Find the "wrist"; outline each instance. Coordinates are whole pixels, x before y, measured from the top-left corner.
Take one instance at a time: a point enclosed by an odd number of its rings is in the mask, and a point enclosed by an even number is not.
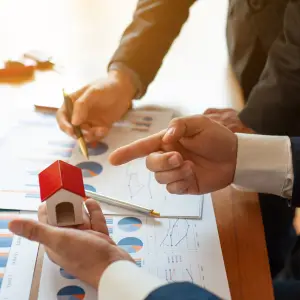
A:
[[[120,90],[121,93],[126,97],[123,97],[132,100],[137,92],[137,88],[135,86],[133,81],[130,76],[130,75],[123,71],[114,69],[108,71],[108,76]]]

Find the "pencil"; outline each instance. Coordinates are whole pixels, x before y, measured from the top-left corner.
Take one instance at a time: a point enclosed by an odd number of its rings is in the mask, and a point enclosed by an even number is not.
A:
[[[123,201],[104,196],[97,193],[86,190],[85,189],[86,197],[90,197],[99,202],[102,202],[111,205],[131,210],[145,214],[146,214],[153,217],[160,217],[160,213],[157,212],[152,209],[150,209],[137,205],[133,204]]]
[[[79,144],[79,146],[84,156],[88,159],[89,159],[88,150],[86,144],[84,140],[83,135],[79,126],[76,126],[72,125],[73,127],[74,132],[77,138],[77,140]],[[69,119],[69,121],[71,121],[73,110],[73,104],[72,100],[63,89],[64,101],[64,103],[66,107]]]

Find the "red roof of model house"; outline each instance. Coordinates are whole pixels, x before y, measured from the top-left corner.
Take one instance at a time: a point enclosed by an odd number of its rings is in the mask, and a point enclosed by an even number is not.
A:
[[[45,201],[54,194],[61,189],[64,189],[80,196],[85,197],[85,193],[83,181],[82,172],[80,168],[74,166],[62,161],[58,160],[52,164],[40,173],[39,174],[40,193],[41,201]]]

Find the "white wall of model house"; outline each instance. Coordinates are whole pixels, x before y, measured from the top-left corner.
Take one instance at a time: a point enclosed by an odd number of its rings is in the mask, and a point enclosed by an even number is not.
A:
[[[83,200],[82,196],[80,196],[62,188],[55,193],[46,200],[47,212],[48,220],[49,224],[56,226],[68,226],[82,224],[83,222]]]

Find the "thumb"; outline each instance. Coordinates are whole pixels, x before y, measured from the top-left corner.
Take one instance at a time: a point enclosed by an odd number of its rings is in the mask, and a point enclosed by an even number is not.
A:
[[[186,137],[191,137],[202,132],[205,128],[209,125],[210,121],[208,118],[202,115],[196,115],[189,117],[177,118],[173,119],[169,124],[168,129],[165,134],[162,140],[163,140],[164,143],[173,143],[179,141],[181,138]]]
[[[9,223],[9,230],[15,234],[23,237],[29,240],[38,242],[50,248],[51,248],[55,247],[54,242],[56,242],[55,235],[56,234],[58,234],[58,230],[55,228],[49,225],[43,224],[43,223],[32,220],[20,219],[15,219]]]
[[[88,116],[89,109],[91,100],[93,97],[92,93],[88,88],[74,103],[73,108],[72,121],[71,121],[73,125],[78,126],[85,122],[87,120]]]

